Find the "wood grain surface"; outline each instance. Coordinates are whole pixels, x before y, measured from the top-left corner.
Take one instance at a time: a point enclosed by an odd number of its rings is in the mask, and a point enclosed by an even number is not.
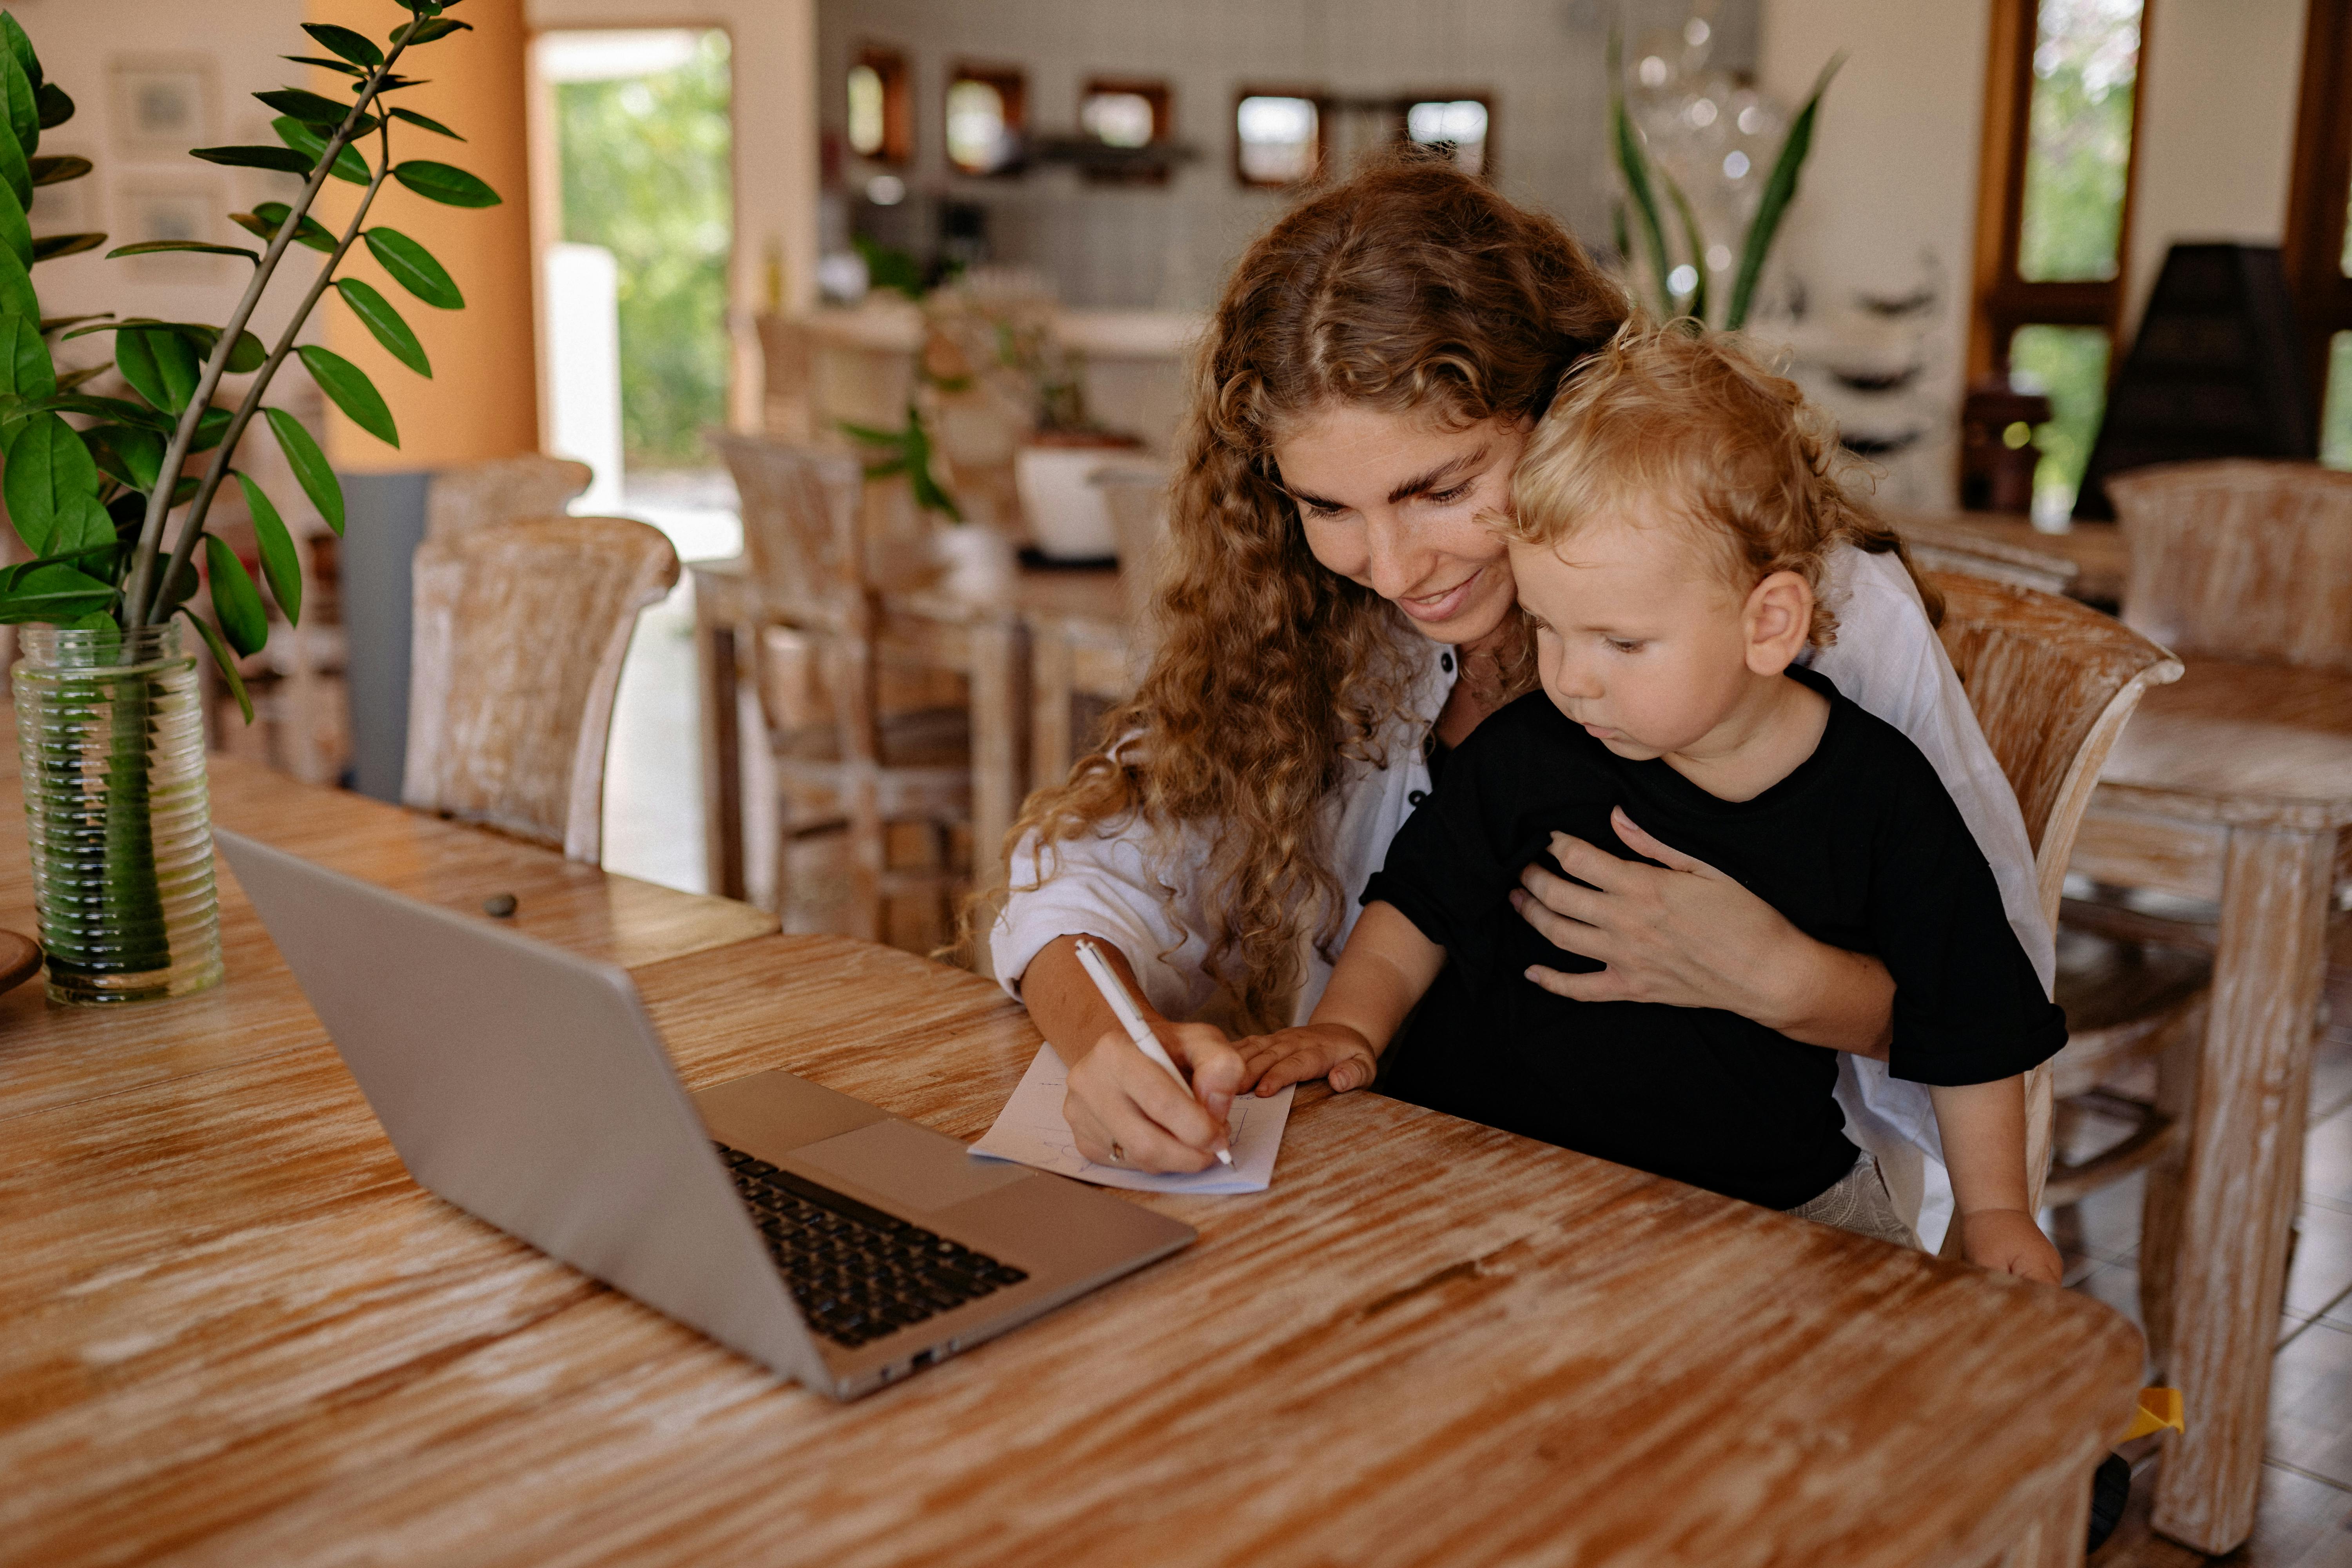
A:
[[[1301,1093],[1271,1193],[1242,1198],[1146,1199],[1202,1230],[1177,1257],[851,1407],[803,1393],[417,1190],[265,943],[244,939],[217,997],[138,1010],[0,1016],[0,1062],[88,1087],[0,1105],[0,1563],[2033,1563],[2078,1562],[2080,1492],[2138,1384],[2137,1334],[2095,1301],[1885,1247],[1368,1094]],[[1025,1014],[971,974],[843,938],[755,936],[641,965],[637,981],[690,1087],[781,1065],[963,1138],[984,1129],[1036,1047]],[[278,800],[270,839],[404,837],[365,803],[232,776],[223,816]],[[380,856],[391,877],[453,897],[466,858],[438,839],[461,830],[410,818],[425,844]],[[171,1068],[124,1077],[107,1066],[114,1018],[133,1017],[181,1054]],[[544,863],[543,901],[586,868],[475,834],[480,844]],[[689,902],[667,930],[686,947],[720,929]],[[585,947],[621,940],[583,901],[568,933]],[[271,1039],[207,1044],[263,1018]]]

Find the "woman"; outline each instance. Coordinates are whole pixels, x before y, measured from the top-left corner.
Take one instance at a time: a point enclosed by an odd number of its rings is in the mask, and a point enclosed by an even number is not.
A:
[[[1502,543],[1475,519],[1505,506],[1519,447],[1565,372],[1614,333],[1628,303],[1564,230],[1433,159],[1377,167],[1301,204],[1237,264],[1202,353],[1171,508],[1158,655],[1136,695],[1108,720],[1118,744],[1034,796],[1013,835],[1012,889],[991,943],[999,975],[1070,1064],[1070,1125],[1087,1157],[1154,1170],[1202,1169],[1221,1142],[1223,1106],[1275,1063],[1244,1058],[1227,1037],[1306,1017],[1353,920],[1357,894],[1445,756],[1487,714],[1532,686],[1532,653]],[[1841,1091],[1856,1138],[1881,1158],[1900,1206],[1939,1235],[1932,1124],[1924,1091],[1884,1076],[1893,984],[1878,963],[1813,942],[1729,879],[1656,842],[1628,838],[1664,870],[1566,841],[1560,878],[1531,867],[1514,903],[1555,945],[1604,962],[1602,972],[1547,979],[1565,994],[1727,1008],[1800,1039],[1846,1052]],[[1828,588],[1842,630],[1812,662],[1848,695],[1909,734],[1937,767],[2000,878],[2010,919],[2048,982],[2052,939],[2039,913],[2022,819],[1974,721],[1890,532],[1834,557]],[[1201,1096],[1190,1098],[1129,1043],[1075,959],[1079,934],[1108,947]],[[1335,1091],[1364,1087],[1367,1073],[1353,1062],[1330,1068]],[[1319,1064],[1284,1063],[1266,1081],[1314,1075]]]

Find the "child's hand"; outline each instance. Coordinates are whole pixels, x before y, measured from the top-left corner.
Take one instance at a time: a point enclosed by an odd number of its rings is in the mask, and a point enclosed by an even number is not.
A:
[[[1365,1035],[1345,1026],[1309,1024],[1238,1041],[1235,1047],[1244,1059],[1244,1085],[1255,1083],[1258,1096],[1266,1097],[1291,1084],[1325,1077],[1336,1093],[1370,1086],[1374,1077],[1378,1058]]]
[[[1961,1215],[1963,1254],[1969,1261],[1990,1269],[2055,1286],[2062,1283],[2063,1265],[2057,1250],[2040,1229],[2032,1215],[2021,1209],[1983,1209]]]

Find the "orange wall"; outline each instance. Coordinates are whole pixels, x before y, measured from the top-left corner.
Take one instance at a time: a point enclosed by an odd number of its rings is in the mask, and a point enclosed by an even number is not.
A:
[[[521,0],[471,0],[453,14],[475,28],[425,46],[401,62],[425,84],[400,92],[393,101],[447,125],[467,139],[460,143],[394,121],[394,160],[425,159],[455,164],[487,181],[505,200],[496,208],[467,209],[433,203],[388,180],[371,210],[367,225],[390,226],[415,239],[440,260],[467,299],[463,310],[443,311],[416,300],[386,276],[361,244],[339,272],[375,285],[415,331],[436,374],[421,379],[383,350],[338,297],[321,302],[325,344],[365,371],[386,398],[403,441],[395,450],[331,411],[328,451],[340,469],[381,471],[421,468],[539,450],[525,105],[525,34]],[[349,26],[381,43],[409,14],[392,0],[304,0],[305,19]],[[320,195],[319,216],[339,233],[362,194],[361,187],[331,178]],[[315,69],[313,88],[341,97],[347,80]]]

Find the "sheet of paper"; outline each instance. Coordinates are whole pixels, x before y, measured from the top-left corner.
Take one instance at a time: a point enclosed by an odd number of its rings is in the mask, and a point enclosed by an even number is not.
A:
[[[1234,1166],[1214,1164],[1198,1173],[1158,1174],[1090,1162],[1077,1149],[1063,1111],[1067,1072],[1050,1043],[1042,1047],[992,1127],[969,1152],[980,1157],[1024,1163],[1090,1183],[1131,1190],[1218,1194],[1261,1192],[1268,1188],[1294,1095],[1293,1086],[1265,1099],[1245,1096],[1234,1101],[1227,1124]]]

